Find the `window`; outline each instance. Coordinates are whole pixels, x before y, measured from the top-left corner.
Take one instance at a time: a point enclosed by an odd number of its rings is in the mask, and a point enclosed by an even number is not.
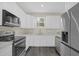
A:
[[[38,17],[37,23],[37,27],[44,27],[45,25],[45,17]]]

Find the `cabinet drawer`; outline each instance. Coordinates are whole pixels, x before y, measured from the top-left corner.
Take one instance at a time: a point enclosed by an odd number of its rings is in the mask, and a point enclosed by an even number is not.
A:
[[[60,47],[61,53],[60,51],[61,56],[70,56],[70,51],[71,49],[67,46],[65,44],[61,43],[61,49]]]
[[[79,56],[79,53],[78,53],[75,51],[71,49],[71,56]]]

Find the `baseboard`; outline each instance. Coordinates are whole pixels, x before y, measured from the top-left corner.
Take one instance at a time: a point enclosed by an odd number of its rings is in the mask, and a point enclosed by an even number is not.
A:
[[[32,47],[42,47],[40,48],[45,47],[43,48],[47,47],[46,48],[48,47],[51,48],[55,48],[55,46],[29,46]]]

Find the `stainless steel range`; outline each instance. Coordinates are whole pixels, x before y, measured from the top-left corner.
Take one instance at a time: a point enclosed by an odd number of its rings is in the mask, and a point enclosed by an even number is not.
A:
[[[24,36],[15,36],[15,33],[14,32],[6,31],[8,32],[4,31],[1,31],[0,34],[0,56],[24,56],[26,53],[26,49],[25,51],[26,45],[26,40]]]
[[[26,49],[25,51],[26,46],[26,42],[25,37],[21,36],[16,36],[13,42],[13,56],[24,56],[26,53]]]

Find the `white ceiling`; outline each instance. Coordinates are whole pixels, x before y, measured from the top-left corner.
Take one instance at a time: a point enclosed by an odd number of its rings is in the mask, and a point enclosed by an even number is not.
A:
[[[30,12],[37,12],[35,13],[39,12],[43,12],[46,13],[55,12],[53,13],[57,12],[55,13],[60,12],[62,11],[62,13],[65,9],[65,4],[63,3],[59,3],[55,2],[57,3],[53,2],[55,3],[49,2],[50,3],[46,2],[47,3],[43,2],[42,3],[40,2],[21,2],[18,4],[24,8],[22,9],[29,9],[25,11]],[[41,7],[41,4],[45,5],[43,6],[45,7]]]
[[[73,7],[71,6],[75,4],[76,3],[72,3],[58,2],[17,2],[18,5],[27,13],[50,13],[61,14],[65,12],[65,11],[71,7]],[[45,7],[41,7],[41,4],[45,5],[43,6]],[[70,5],[69,6],[69,4],[70,4]],[[66,7],[66,5],[67,5],[67,6]],[[68,8],[67,9],[67,7],[68,7]]]

